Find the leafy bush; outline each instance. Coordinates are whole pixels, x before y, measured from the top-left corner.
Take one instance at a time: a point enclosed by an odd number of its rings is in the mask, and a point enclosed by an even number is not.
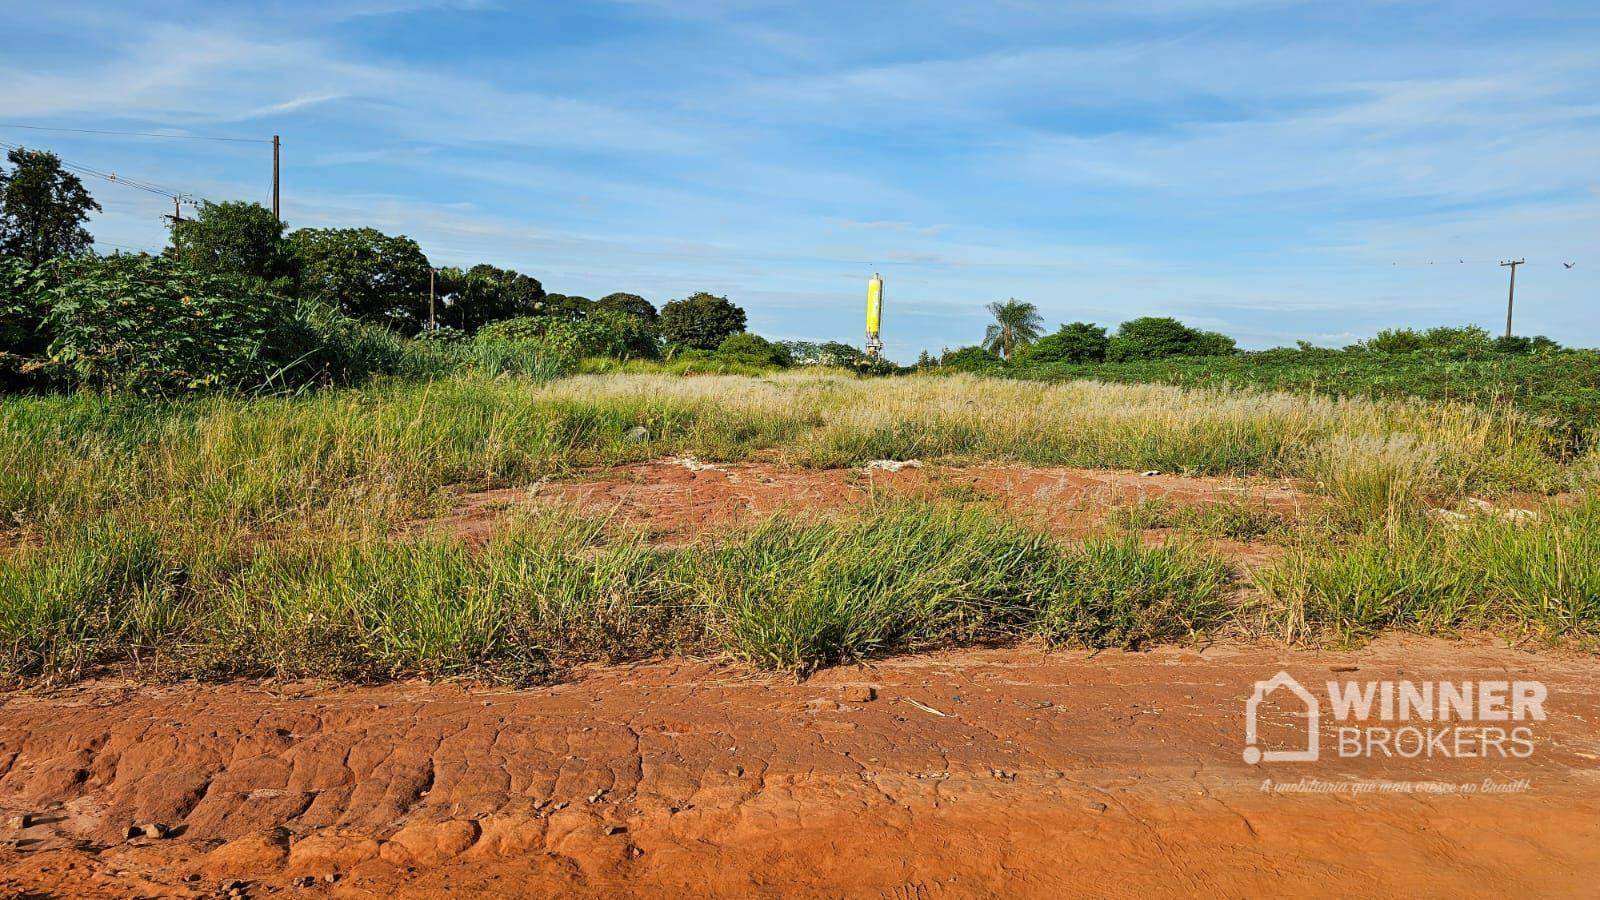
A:
[[[979,346],[970,346],[947,353],[941,358],[941,367],[946,370],[960,372],[989,372],[1005,368],[1006,364],[995,354]]]
[[[1494,339],[1493,348],[1495,352],[1513,354],[1544,353],[1551,353],[1561,349],[1560,344],[1544,335],[1538,335],[1530,337],[1512,335],[1508,336],[1503,335]]]
[[[484,326],[475,333],[474,340],[479,343],[515,343],[541,339],[553,320],[538,316],[522,316],[497,321]]]
[[[1408,328],[1384,329],[1369,340],[1357,344],[1352,348],[1384,353],[1412,353],[1425,351],[1447,354],[1460,358],[1478,357],[1493,352],[1528,352],[1534,346],[1534,339],[1523,338],[1493,339],[1485,329],[1474,324],[1460,327],[1438,326],[1421,332]],[[1554,341],[1540,337],[1541,346],[1547,344],[1554,350]]]
[[[172,261],[145,255],[116,255],[108,258],[75,260],[64,264],[61,282],[50,292],[51,307],[45,324],[51,336],[50,363],[74,383],[153,394],[217,387],[252,387],[274,379],[293,359],[286,354],[307,344],[297,319],[297,303],[256,283],[206,274]]]
[[[717,356],[758,366],[763,365],[781,367],[787,367],[793,364],[793,358],[784,346],[770,342],[756,334],[744,332],[728,336],[716,349]]]
[[[0,256],[0,385],[18,380],[26,369],[36,364],[43,355],[47,341],[42,328],[47,307],[44,294],[50,279],[45,271],[28,265],[20,257]]]
[[[610,310],[597,310],[581,320],[571,321],[551,316],[526,316],[494,322],[479,330],[475,342],[487,344],[507,344],[538,343],[551,350],[576,357],[607,357],[623,360],[656,358],[659,353],[653,329],[639,317]]]
[[[1105,359],[1112,362],[1185,356],[1215,356],[1231,354],[1237,347],[1231,338],[1219,333],[1193,329],[1171,317],[1142,317],[1123,322],[1108,342]]]
[[[1076,363],[1104,361],[1109,343],[1106,329],[1089,323],[1075,322],[1063,326],[1057,331],[1020,348],[1017,352],[1017,362],[1041,363],[1070,362]]]
[[[746,330],[746,315],[744,310],[723,297],[713,295],[706,292],[698,292],[685,299],[670,301],[662,307],[659,324],[661,337],[667,342],[701,350],[714,350],[729,336]]]

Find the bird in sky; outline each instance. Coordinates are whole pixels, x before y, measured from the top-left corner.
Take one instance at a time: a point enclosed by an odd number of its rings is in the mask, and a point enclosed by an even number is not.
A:
[[[1575,267],[1575,262],[1566,262],[1562,265],[1567,269],[1571,269]]]

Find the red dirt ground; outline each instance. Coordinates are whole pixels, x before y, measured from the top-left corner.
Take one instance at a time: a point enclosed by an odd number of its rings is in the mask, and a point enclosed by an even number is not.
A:
[[[1287,482],[1081,469],[995,466],[906,468],[896,472],[867,469],[807,469],[760,463],[706,465],[669,460],[589,472],[579,480],[465,494],[453,514],[427,524],[477,542],[486,541],[508,511],[533,504],[574,506],[587,514],[614,515],[619,521],[642,527],[664,543],[679,542],[784,511],[810,515],[863,503],[876,494],[894,492],[916,495],[990,498],[1064,536],[1078,536],[1101,524],[1109,508],[1162,498],[1180,506],[1223,502],[1257,504],[1292,516],[1308,506],[1311,500]]]
[[[1295,651],[1256,645],[1089,655],[1023,647],[910,656],[825,671],[798,685],[711,663],[681,662],[583,670],[567,683],[521,691],[415,684],[357,687],[245,684],[152,686],[99,682],[47,695],[0,694],[0,822],[26,812],[38,821],[0,830],[0,892],[18,896],[218,896],[236,881],[233,896],[746,896],[871,897],[1268,895],[1350,896],[1592,895],[1600,860],[1600,677],[1590,657],[1393,637],[1355,653]],[[1540,678],[1549,686],[1549,720],[1539,724],[1529,759],[1372,759],[1247,765],[1241,757],[1243,708],[1254,682],[1283,668],[1314,684],[1333,678]],[[1514,793],[1276,793],[1262,786],[1302,780],[1526,784]],[[173,826],[172,837],[126,839],[127,826],[146,822]],[[1270,727],[1295,727],[1285,712]]]

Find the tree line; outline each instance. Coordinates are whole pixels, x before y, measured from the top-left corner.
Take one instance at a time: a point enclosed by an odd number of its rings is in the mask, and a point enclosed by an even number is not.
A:
[[[86,222],[100,207],[79,179],[51,153],[17,148],[0,168],[0,386],[91,386],[164,393],[215,387],[248,388],[355,382],[370,375],[403,368],[413,339],[438,347],[481,341],[582,356],[614,354],[624,359],[711,353],[754,364],[784,365],[790,352],[747,331],[746,312],[726,297],[702,290],[658,308],[637,293],[615,292],[596,299],[548,292],[537,277],[485,263],[467,267],[434,267],[415,240],[368,227],[290,229],[267,208],[248,202],[202,202],[193,217],[172,221],[169,244],[161,253],[95,254]]]

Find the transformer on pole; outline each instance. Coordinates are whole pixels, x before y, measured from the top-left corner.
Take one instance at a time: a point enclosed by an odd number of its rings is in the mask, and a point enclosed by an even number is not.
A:
[[[880,336],[880,332],[883,304],[883,279],[875,272],[868,283],[866,319],[866,352],[869,357],[879,357],[884,346]]]

